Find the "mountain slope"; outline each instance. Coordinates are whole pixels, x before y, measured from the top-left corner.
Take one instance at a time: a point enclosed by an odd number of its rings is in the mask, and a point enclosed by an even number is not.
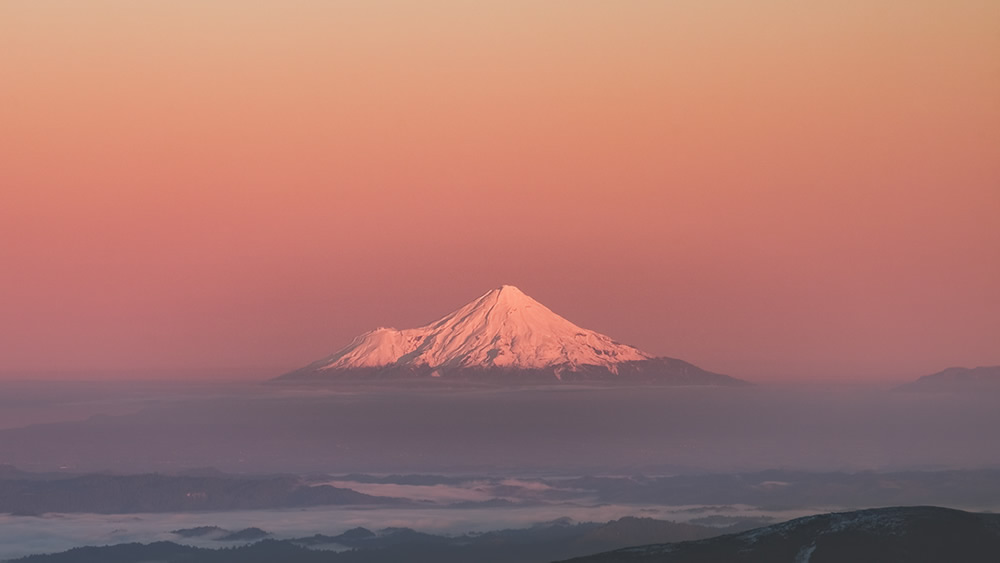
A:
[[[561,317],[513,286],[506,285],[489,292],[468,304],[430,324],[412,329],[379,328],[359,336],[346,347],[327,357],[283,376],[283,380],[324,379],[331,376],[362,378],[444,377],[449,379],[478,378],[500,375],[515,376],[517,381],[587,380],[617,378],[638,379],[668,379],[685,384],[733,384],[738,380],[703,370],[680,360],[654,357],[636,348],[616,342],[608,336],[582,328]]]
[[[948,368],[940,372],[922,377],[898,388],[899,390],[914,391],[1000,391],[1000,366],[981,366],[974,368],[954,367]]]
[[[973,513],[937,507],[895,507],[811,516],[742,533],[703,540],[629,548],[570,560],[575,563],[702,563],[724,561],[731,563],[827,563],[851,561],[855,563],[878,562],[938,563],[944,561],[961,561],[965,563],[994,562],[1000,559],[1000,515]]]

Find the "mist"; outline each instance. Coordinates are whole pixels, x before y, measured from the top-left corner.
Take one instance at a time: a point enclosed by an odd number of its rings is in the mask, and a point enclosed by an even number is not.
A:
[[[69,399],[63,389],[31,389],[34,399],[5,414],[0,439],[3,462],[31,471],[72,471],[153,472],[205,467],[240,473],[292,472],[408,472],[516,474],[639,472],[654,474],[749,471],[772,468],[845,471],[992,467],[1000,464],[1000,435],[983,429],[1000,427],[1000,394],[914,393],[856,386],[843,388],[762,386],[743,388],[475,388],[452,390],[278,387],[248,384],[206,392],[206,385],[172,385],[169,393],[156,386],[141,387],[106,383]]]

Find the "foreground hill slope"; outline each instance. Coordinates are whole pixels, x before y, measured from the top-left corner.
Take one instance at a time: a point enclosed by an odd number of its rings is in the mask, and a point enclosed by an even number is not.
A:
[[[857,563],[878,562],[937,563],[944,562],[983,563],[1000,561],[1000,515],[975,513],[936,507],[894,507],[810,516],[741,533],[704,540],[629,548],[570,560],[574,563],[703,563],[724,561],[730,563]]]

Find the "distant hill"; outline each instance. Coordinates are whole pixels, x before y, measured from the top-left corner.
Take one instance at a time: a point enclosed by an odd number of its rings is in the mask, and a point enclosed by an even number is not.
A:
[[[937,507],[895,507],[811,516],[746,532],[697,541],[641,546],[573,559],[573,563],[818,563],[936,563],[951,562],[974,563],[995,563],[1000,560],[1000,515],[973,513]]]
[[[423,533],[407,528],[389,528],[375,532],[362,528],[356,528],[335,536],[318,535],[290,540],[267,539],[248,545],[218,549],[186,547],[173,542],[131,543],[100,547],[82,547],[51,555],[35,555],[15,560],[19,563],[134,563],[142,561],[168,563],[271,563],[278,561],[289,563],[394,563],[426,562],[447,563],[547,563],[553,560],[593,553],[651,541],[663,542],[713,537],[733,530],[641,518],[624,518],[613,522],[573,524],[562,519],[522,529],[513,529],[457,536],[443,536]],[[217,527],[207,526],[201,528],[175,531],[174,534],[217,535],[222,531]],[[351,548],[347,551],[334,551],[329,548]],[[259,535],[267,532],[253,529]]]
[[[943,391],[995,391],[1000,392],[1000,366],[982,366],[974,368],[952,367],[930,375],[924,376],[913,382],[901,386],[897,390],[914,391],[930,391],[934,392]]]

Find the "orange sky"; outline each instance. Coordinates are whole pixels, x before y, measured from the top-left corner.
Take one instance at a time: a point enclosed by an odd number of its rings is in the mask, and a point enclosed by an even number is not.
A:
[[[260,377],[303,365],[346,344],[356,334],[379,325],[406,327],[426,323],[502,283],[512,283],[572,321],[653,353],[679,357],[716,371],[757,380],[910,378],[953,365],[1000,364],[1000,4],[992,0],[586,2],[74,1],[14,0],[0,6],[0,373],[78,370],[232,370]]]

